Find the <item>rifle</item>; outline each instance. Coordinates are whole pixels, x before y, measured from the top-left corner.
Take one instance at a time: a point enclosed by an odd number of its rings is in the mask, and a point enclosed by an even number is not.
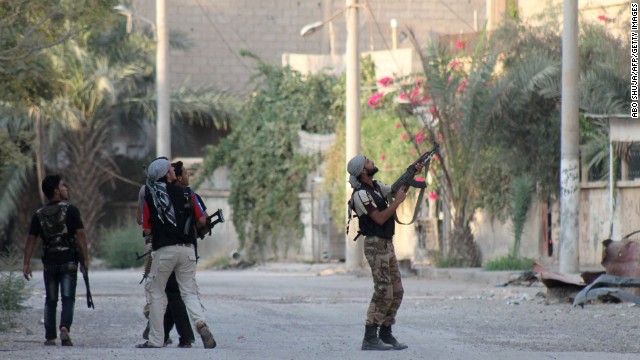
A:
[[[391,193],[395,194],[402,188],[414,187],[422,189],[426,188],[426,182],[422,181],[416,181],[414,178],[417,173],[416,166],[420,163],[425,163],[425,170],[427,170],[430,161],[433,156],[439,147],[440,146],[436,144],[431,150],[425,153],[421,156],[406,169],[405,173],[400,176],[391,186]]]
[[[198,228],[197,230],[197,234],[200,239],[204,239],[205,235],[211,235],[211,231],[214,227],[216,224],[221,223],[225,221],[224,218],[223,213],[221,209],[218,209],[215,213],[207,217],[205,226],[202,228]],[[215,217],[218,217],[213,221],[211,219]]]
[[[426,189],[426,182],[422,181],[416,181],[414,178],[417,173],[416,166],[421,163],[425,163],[425,174],[428,169],[430,160],[434,156],[440,146],[437,143],[431,150],[425,153],[412,163],[400,177],[392,184],[389,198],[396,194],[400,189],[404,188],[413,187],[421,189],[419,195],[412,220],[408,223],[404,223],[398,220],[397,215],[394,214],[395,221],[400,224],[407,225],[412,224],[416,219],[418,212],[419,214],[425,187]]]
[[[92,308],[95,309],[94,303],[93,303],[88,274],[88,270],[85,265],[81,255],[79,261],[81,273],[82,273],[86,288],[86,292],[87,304],[88,308]]]
[[[145,238],[145,252],[141,255],[139,255],[136,251],[136,260],[145,259],[144,268],[142,278],[140,282],[140,285],[147,278],[150,272],[152,261],[151,252],[153,251],[152,249],[152,245],[151,240],[146,238],[150,238],[150,236],[146,237]]]

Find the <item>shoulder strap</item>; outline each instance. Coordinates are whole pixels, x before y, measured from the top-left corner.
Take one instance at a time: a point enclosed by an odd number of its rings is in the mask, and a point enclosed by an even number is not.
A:
[[[357,217],[357,213],[355,209],[355,206],[353,198],[357,190],[353,189],[350,199],[347,204],[348,204],[348,213],[347,215],[348,219],[346,225],[346,236],[348,236],[349,232],[349,228],[350,222],[352,219]],[[362,234],[358,228],[357,234],[353,241],[356,241]]]
[[[394,219],[398,224],[405,225],[409,225],[415,222],[419,213],[420,212],[424,194],[425,190],[425,188],[421,188],[419,194],[417,202],[415,206],[414,212],[411,220],[407,223],[402,222],[398,219],[397,215],[397,211],[394,215]],[[390,202],[392,201],[391,196],[391,194],[389,194],[386,201]],[[425,179],[427,175],[427,168],[425,168]]]

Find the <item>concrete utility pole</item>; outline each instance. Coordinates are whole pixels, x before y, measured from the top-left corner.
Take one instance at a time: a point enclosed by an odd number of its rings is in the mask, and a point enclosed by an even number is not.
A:
[[[166,23],[166,0],[156,0],[156,29],[157,35],[156,72],[157,119],[156,126],[156,153],[157,157],[164,156],[171,159],[171,134],[170,111],[170,95],[168,58],[169,46],[169,35]]]
[[[578,0],[564,0],[563,7],[562,73],[561,116],[561,140],[560,229],[559,271],[563,273],[577,273],[579,269],[579,183],[580,178],[579,169],[579,133],[578,110],[578,82],[579,78],[578,57]]]
[[[360,150],[360,135],[361,127],[360,104],[360,79],[358,17],[358,0],[346,0],[347,24],[346,63],[346,162],[355,156],[359,154]],[[363,241],[357,241],[355,242],[351,239],[355,236],[357,229],[355,226],[356,221],[351,221],[351,229],[349,233],[346,237],[346,265],[347,269],[358,269],[362,266],[364,257],[363,250]],[[348,201],[352,192],[351,188],[347,183],[346,188],[346,197]],[[346,164],[345,162],[345,174],[346,172]]]

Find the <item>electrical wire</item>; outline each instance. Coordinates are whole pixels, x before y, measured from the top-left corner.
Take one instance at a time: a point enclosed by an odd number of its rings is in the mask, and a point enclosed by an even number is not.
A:
[[[386,40],[379,23],[376,18],[368,1],[365,1],[364,3],[370,14],[372,20],[376,27],[381,38],[385,48],[390,54],[393,61],[396,66],[401,77],[405,77],[405,76],[396,58],[395,57],[394,53]]]
[[[204,15],[207,19],[209,23],[214,29],[224,44],[227,48],[247,71],[251,72],[251,70],[244,62],[242,58],[236,52],[226,40],[221,32],[212,20],[211,18],[200,2],[199,0],[195,0]]]

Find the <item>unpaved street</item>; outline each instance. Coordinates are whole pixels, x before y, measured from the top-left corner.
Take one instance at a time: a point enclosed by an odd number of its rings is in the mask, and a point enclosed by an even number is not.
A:
[[[0,333],[0,359],[177,359],[400,359],[640,359],[639,309],[628,304],[588,305],[582,310],[566,304],[546,305],[536,293],[545,291],[543,287],[518,287],[498,288],[488,285],[411,277],[404,278],[405,296],[394,331],[397,338],[410,346],[404,351],[364,352],[359,350],[363,334],[365,313],[372,290],[370,277],[343,273],[340,265],[291,265],[266,265],[244,270],[224,271],[198,271],[198,277],[203,303],[207,309],[207,318],[218,343],[217,348],[205,351],[199,338],[193,349],[178,349],[174,345],[161,349],[135,349],[133,345],[142,342],[141,335],[145,322],[142,313],[144,298],[139,271],[97,271],[92,274],[92,287],[96,310],[86,309],[84,285],[79,282],[75,319],[71,334],[75,347],[44,347],[42,272],[34,273],[34,291],[26,310],[19,319],[21,326],[9,333]],[[178,339],[174,330],[171,338]]]

